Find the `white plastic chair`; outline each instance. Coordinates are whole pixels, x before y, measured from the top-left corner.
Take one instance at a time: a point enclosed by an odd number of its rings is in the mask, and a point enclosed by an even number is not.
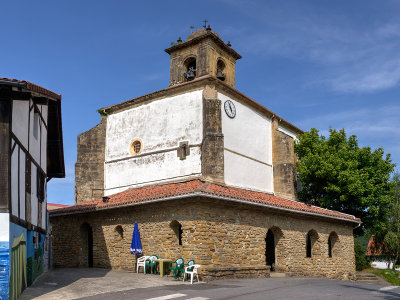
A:
[[[198,283],[199,281],[197,269],[202,266],[201,265],[195,264],[191,266],[186,266],[185,269],[183,277],[183,281],[185,281],[186,275],[189,274],[190,274],[191,278],[191,284],[193,284],[193,279],[195,274],[197,278]],[[193,270],[190,270],[191,269]]]
[[[136,264],[136,268],[137,274],[140,266],[144,268],[142,269],[145,269],[145,263],[146,259],[147,259],[151,256],[142,256],[138,258]]]

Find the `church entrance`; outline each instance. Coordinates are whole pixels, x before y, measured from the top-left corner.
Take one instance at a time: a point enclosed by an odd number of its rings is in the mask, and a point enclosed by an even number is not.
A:
[[[266,239],[266,254],[265,252],[266,260],[266,265],[270,266],[270,270],[273,271],[275,271],[275,239],[274,234],[270,228],[267,233]]]
[[[81,255],[80,264],[85,267],[93,267],[93,233],[92,228],[88,223],[84,223],[81,227],[81,239],[82,251]]]

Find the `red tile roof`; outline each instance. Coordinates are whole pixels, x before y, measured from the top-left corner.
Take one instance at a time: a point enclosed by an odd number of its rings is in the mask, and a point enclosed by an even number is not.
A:
[[[47,203],[47,209],[48,211],[52,210],[66,207],[71,206],[69,205],[57,204],[51,203]]]
[[[0,78],[0,82],[1,81],[12,84],[18,84],[31,91],[35,92],[52,97],[56,99],[61,99],[61,95],[59,94],[57,94],[47,89],[40,86],[24,80],[13,79],[7,78]]]
[[[375,240],[375,235],[371,235],[370,239],[368,243],[366,254],[366,256],[381,256],[387,253],[388,252],[386,247],[384,243],[377,243],[376,238]]]
[[[288,212],[316,215],[322,217],[327,217],[360,223],[360,219],[353,216],[335,211],[325,209],[315,206],[306,204],[302,202],[290,200],[264,193],[221,185],[200,180],[193,180],[183,182],[151,186],[131,189],[109,196],[109,200],[105,202],[101,199],[63,208],[50,212],[51,215],[69,214],[94,211],[124,206],[129,206],[142,203],[194,196],[200,196],[216,198],[224,200],[243,202],[249,204],[255,204],[275,209],[290,211]]]

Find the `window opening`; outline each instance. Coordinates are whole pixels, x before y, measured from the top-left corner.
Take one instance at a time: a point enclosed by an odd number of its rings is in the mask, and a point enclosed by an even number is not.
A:
[[[196,59],[192,57],[193,58],[188,58],[185,63],[186,68],[186,72],[184,75],[184,76],[188,82],[189,81],[193,80],[196,76]]]
[[[133,145],[135,153],[139,153],[141,148],[141,143],[139,141],[135,141]]]
[[[143,144],[141,140],[142,139],[135,139],[131,142],[129,152],[130,150],[131,155],[135,156],[140,154],[142,152],[143,148]]]
[[[311,241],[311,237],[309,233],[307,233],[306,240],[306,257],[311,258],[312,254],[311,253],[312,248]]]
[[[223,74],[224,68],[225,70],[225,65],[223,61],[220,58],[217,63],[217,70],[216,77],[222,81],[226,80],[225,79],[225,74]]]
[[[329,258],[332,258],[332,245],[331,236],[329,236],[328,241],[328,254]]]
[[[183,233],[182,226],[178,221],[175,220],[171,222],[170,227],[172,228],[177,239],[178,245],[182,246],[182,237]]]

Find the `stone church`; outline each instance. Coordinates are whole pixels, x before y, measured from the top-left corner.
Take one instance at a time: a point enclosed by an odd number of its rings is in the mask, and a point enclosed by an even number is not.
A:
[[[272,271],[284,272],[291,276],[307,276],[352,279],[355,272],[353,241],[353,229],[360,224],[360,219],[350,215],[325,209],[297,201],[294,140],[303,131],[235,89],[235,62],[242,57],[208,27],[195,31],[184,41],[180,39],[164,52],[170,55],[170,82],[167,88],[101,109],[101,124],[78,136],[78,155],[76,165],[76,205],[51,211],[54,241],[54,262],[56,267],[73,267],[86,266],[134,270],[135,258],[129,252],[134,223],[138,221],[144,254],[173,259],[181,257],[186,261],[193,259],[202,266],[199,271],[204,280],[232,277],[268,277]]]

